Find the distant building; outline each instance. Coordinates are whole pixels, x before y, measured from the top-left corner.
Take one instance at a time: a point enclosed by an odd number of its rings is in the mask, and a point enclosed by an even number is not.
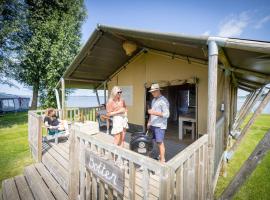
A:
[[[0,93],[0,113],[11,112],[25,111],[29,109],[29,106],[30,98],[22,96],[8,94],[2,93]]]

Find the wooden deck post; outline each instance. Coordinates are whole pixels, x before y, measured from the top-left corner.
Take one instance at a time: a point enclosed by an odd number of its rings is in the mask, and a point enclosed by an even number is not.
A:
[[[215,41],[213,40],[208,40],[208,47],[209,51],[208,56],[209,54],[208,61],[208,115],[207,122],[208,144],[208,174],[207,187],[208,185],[207,198],[209,199],[213,199],[213,189],[214,167],[214,157],[215,145],[214,147],[215,142],[216,122],[217,99],[217,76],[218,54],[218,47]]]
[[[230,78],[230,72],[229,70],[225,70],[225,119],[224,136],[224,146],[226,149],[227,142],[227,138],[229,134],[229,126],[230,120],[229,122],[230,116],[230,83],[231,85]]]
[[[106,94],[107,87],[107,83],[105,81],[104,86],[104,104],[106,104],[107,97]]]
[[[98,90],[95,90],[97,100],[99,107],[100,105],[100,98],[99,100]]]
[[[38,149],[37,161],[40,162],[41,162],[42,158],[42,125],[43,123],[42,116],[38,116],[38,145],[37,149]]]
[[[62,89],[61,93],[62,107],[62,111],[61,116],[63,121],[65,118],[65,82],[64,78],[61,78],[61,91]]]
[[[77,198],[79,194],[79,142],[77,137],[76,136],[74,127],[72,127],[72,128],[69,139],[70,143],[69,150],[69,186],[68,193],[69,199],[77,199]]]
[[[249,121],[248,122],[242,130],[240,135],[237,139],[236,141],[233,145],[231,149],[233,151],[235,150],[242,140],[249,129],[255,121],[257,117],[261,114],[266,105],[269,103],[270,99],[270,89],[269,89],[267,94],[256,110],[253,114]]]
[[[230,72],[229,70],[225,70],[225,105],[224,122],[224,135],[223,139],[224,149],[222,150],[226,151],[228,142],[228,138],[230,130],[230,97],[231,93],[230,92],[230,84],[231,86],[230,77]],[[221,174],[224,176],[226,176],[226,163],[223,158],[221,169]]]

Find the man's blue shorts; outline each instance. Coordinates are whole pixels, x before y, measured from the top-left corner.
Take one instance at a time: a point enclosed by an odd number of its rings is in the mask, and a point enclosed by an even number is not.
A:
[[[161,129],[160,127],[151,126],[150,128],[153,134],[153,140],[155,140],[155,142],[160,143],[162,143],[164,139],[165,133],[165,129]]]

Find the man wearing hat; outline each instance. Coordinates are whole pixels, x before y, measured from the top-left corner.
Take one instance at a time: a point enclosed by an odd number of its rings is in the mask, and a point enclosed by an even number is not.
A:
[[[148,129],[151,129],[153,133],[153,138],[157,144],[159,149],[160,157],[160,162],[165,162],[165,148],[163,140],[164,140],[165,131],[167,128],[167,118],[168,120],[170,114],[169,111],[169,103],[167,99],[161,94],[159,84],[152,84],[150,89],[149,92],[151,92],[152,96],[154,97],[151,104],[151,109],[148,110],[148,113],[150,116],[149,120],[147,125]]]

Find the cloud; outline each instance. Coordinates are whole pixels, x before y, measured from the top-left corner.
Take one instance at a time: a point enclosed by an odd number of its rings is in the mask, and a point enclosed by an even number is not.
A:
[[[244,30],[250,22],[250,20],[249,13],[245,11],[246,12],[242,12],[238,15],[231,15],[221,22],[218,35],[222,37],[237,37],[241,35]]]
[[[259,29],[260,28],[266,23],[269,21],[270,21],[270,15],[269,15],[267,16],[266,16],[259,20],[254,27],[255,29]]]
[[[205,36],[209,36],[211,32],[212,31],[208,30],[206,31],[201,35]]]

